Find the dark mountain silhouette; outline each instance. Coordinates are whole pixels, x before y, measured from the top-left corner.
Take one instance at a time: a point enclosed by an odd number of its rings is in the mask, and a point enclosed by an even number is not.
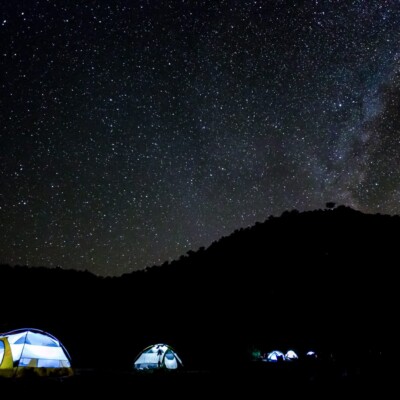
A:
[[[392,343],[393,321],[398,300],[397,280],[400,232],[400,216],[365,214],[343,206],[335,207],[329,209],[305,212],[289,211],[248,228],[238,230],[205,248],[189,252],[178,260],[117,277],[97,277],[91,273],[72,270],[0,265],[2,304],[0,332],[23,327],[34,327],[48,331],[60,339],[70,352],[75,367],[121,370],[131,368],[134,359],[141,349],[152,343],[164,342],[173,346],[181,357],[186,368],[201,369],[243,366],[249,359],[250,350],[256,348],[265,350],[294,348],[302,355],[309,349],[316,349],[322,357],[331,358],[361,368],[364,361],[384,357]]]

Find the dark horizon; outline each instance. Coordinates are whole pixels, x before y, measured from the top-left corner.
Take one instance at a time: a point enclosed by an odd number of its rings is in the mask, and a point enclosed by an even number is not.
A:
[[[345,212],[348,211],[361,214],[366,216],[383,217],[390,217],[399,218],[400,216],[397,214],[392,215],[388,214],[374,213],[364,213],[360,211],[342,204],[338,205],[333,202],[327,202],[324,208],[320,208],[313,210],[300,211],[296,209],[286,210],[277,216],[271,215],[263,221],[256,221],[254,225],[237,228],[229,234],[221,237],[211,243],[207,246],[201,246],[196,250],[191,249],[175,258],[166,260],[157,264],[149,265],[139,269],[125,272],[120,275],[106,275],[98,274],[88,269],[78,269],[71,266],[27,265],[29,264],[12,264],[0,261],[0,266],[29,268],[54,269],[59,269],[72,272],[73,271],[89,273],[99,278],[118,278],[136,272],[144,272],[161,267],[177,263],[189,256],[198,253],[209,250],[213,246],[218,245],[221,241],[228,240],[239,232],[253,230],[262,225],[267,224],[268,226],[268,221],[281,219],[289,215],[304,215],[304,216],[321,213],[335,211],[336,214],[339,211]]]

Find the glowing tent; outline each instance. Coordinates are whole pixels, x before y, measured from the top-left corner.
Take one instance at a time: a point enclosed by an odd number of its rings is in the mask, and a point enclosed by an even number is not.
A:
[[[307,357],[310,358],[317,358],[317,354],[313,351],[308,351],[306,354]]]
[[[11,331],[0,335],[0,376],[11,377],[17,377],[35,374],[41,376],[69,376],[73,374],[70,357],[67,351],[60,341],[48,333],[36,329],[28,328]]]
[[[271,362],[285,361],[285,356],[281,351],[275,350],[267,354],[266,359],[265,357],[264,361]]]
[[[288,350],[286,354],[285,355],[285,359],[289,361],[298,360],[299,357],[298,356],[293,350]]]
[[[150,346],[146,348],[139,354],[134,363],[134,368],[138,370],[145,370],[162,368],[169,369],[176,369],[183,366],[182,361],[171,347],[165,344],[156,344]]]

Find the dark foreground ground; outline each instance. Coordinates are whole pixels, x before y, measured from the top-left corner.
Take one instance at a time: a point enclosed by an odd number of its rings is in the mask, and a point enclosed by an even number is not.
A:
[[[304,364],[270,364],[262,363],[235,370],[218,369],[207,371],[174,371],[142,373],[122,371],[103,371],[77,370],[73,377],[62,379],[58,378],[0,379],[0,388],[3,397],[6,393],[16,398],[66,398],[73,399],[88,398],[137,399],[141,398],[150,399],[167,398],[176,399],[206,398],[204,399],[238,397],[247,399],[258,398],[288,398],[299,397],[311,399],[335,398],[339,399],[348,398],[355,399],[364,398],[381,399],[399,395],[397,389],[393,392],[389,370],[380,366],[366,370],[342,368],[334,365]]]

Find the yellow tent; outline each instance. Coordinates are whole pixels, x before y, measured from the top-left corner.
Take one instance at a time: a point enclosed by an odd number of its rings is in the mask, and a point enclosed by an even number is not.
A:
[[[0,376],[5,377],[19,377],[35,375],[44,376],[70,376],[74,373],[71,367],[71,359],[67,351],[60,341],[50,334],[40,330],[30,328],[28,329],[20,329],[8,332],[0,335]]]

